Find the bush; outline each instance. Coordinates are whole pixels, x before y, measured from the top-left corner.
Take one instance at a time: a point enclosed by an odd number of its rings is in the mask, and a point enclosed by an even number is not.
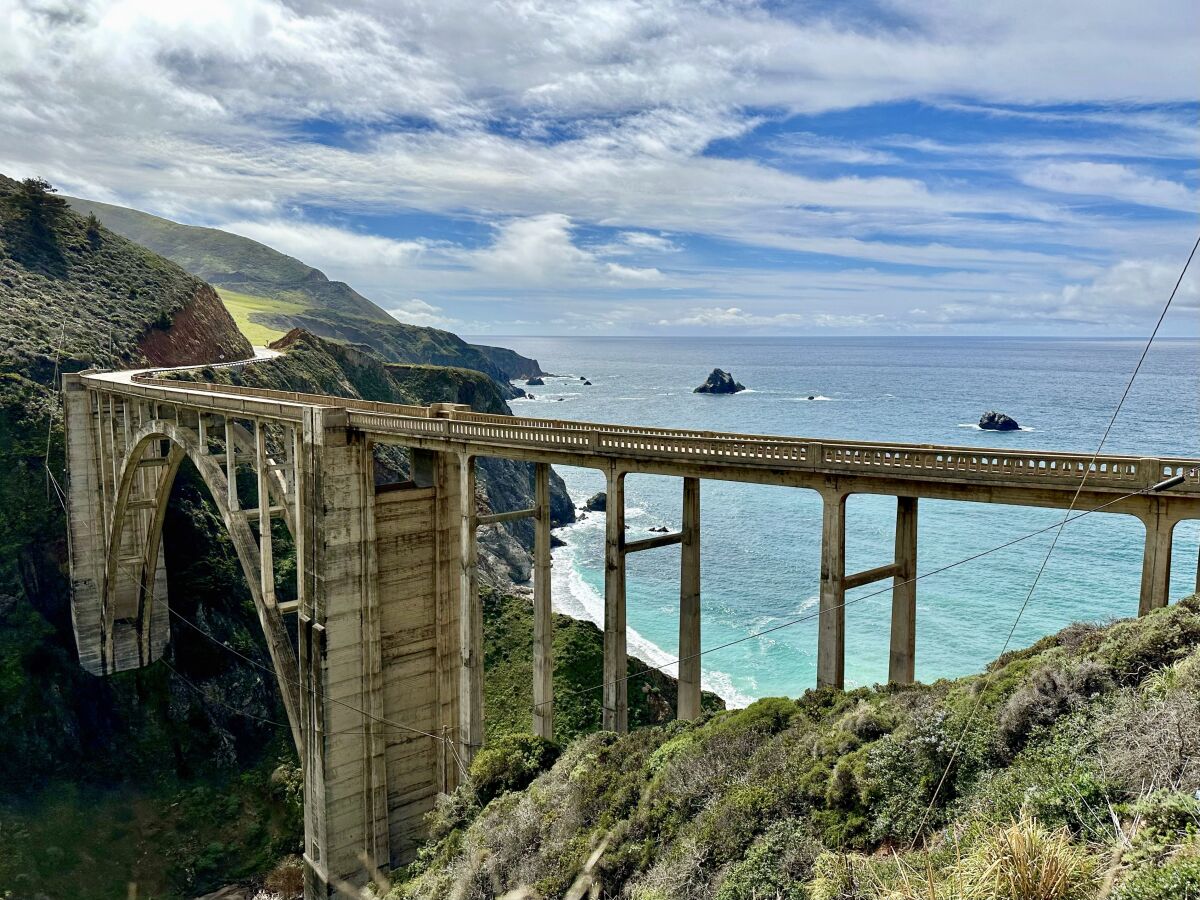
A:
[[[1080,707],[1090,700],[1112,689],[1114,683],[1106,667],[1091,661],[1087,661],[1064,671],[1052,664],[1034,673],[1027,682],[1010,696],[999,712],[997,741],[1002,759],[1009,759],[1025,745],[1032,731],[1052,724],[1062,716]]]
[[[1165,866],[1139,871],[1113,893],[1113,900],[1200,900],[1200,857],[1187,857],[1170,861]]]
[[[304,882],[304,867],[303,860],[298,856],[290,856],[285,858],[276,865],[267,876],[264,882],[264,886],[267,891],[286,900],[292,900],[301,896]]]
[[[516,733],[503,736],[482,749],[472,763],[470,770],[471,781],[481,804],[485,805],[494,798],[505,792],[521,790],[530,784],[536,776],[550,767],[561,753],[559,747],[547,739],[531,734]]]
[[[1200,848],[1200,799],[1192,795],[1169,791],[1160,791],[1143,798],[1133,805],[1132,811],[1138,818],[1138,826],[1132,838],[1130,849],[1124,854],[1123,861],[1127,867],[1135,869],[1147,864],[1156,865],[1177,852],[1184,844]]]
[[[773,825],[762,838],[752,846],[741,861],[731,866],[720,884],[715,900],[809,900],[810,894],[805,885],[812,875],[814,864],[822,848],[809,826],[796,819],[788,819]]]
[[[1024,816],[1006,827],[989,829],[980,834],[976,844],[959,865],[956,872],[961,881],[965,897],[992,900],[1083,900],[1094,896],[1096,885],[1094,862],[1085,848],[1072,844],[1070,832],[1065,828],[1051,831],[1032,818]]]
[[[1156,670],[1164,668],[1188,655],[1200,642],[1200,614],[1196,614],[1196,598],[1190,598],[1172,606],[1159,609],[1137,619],[1115,623],[1104,638],[1099,655],[1115,670],[1120,678],[1128,683],[1137,683]]]

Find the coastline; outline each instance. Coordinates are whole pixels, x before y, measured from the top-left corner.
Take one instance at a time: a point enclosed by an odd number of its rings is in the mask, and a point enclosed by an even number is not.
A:
[[[587,582],[579,562],[585,536],[589,531],[604,532],[604,515],[594,513],[583,519],[556,529],[555,534],[564,544],[552,550],[552,604],[554,611],[592,623],[603,630],[604,595]],[[673,677],[678,677],[676,657],[630,627],[627,631],[628,653]],[[703,689],[721,696],[729,709],[743,708],[758,699],[738,690],[727,673],[702,668],[701,682]],[[627,516],[635,518],[645,511],[635,507],[627,511]],[[571,497],[578,510],[582,508],[580,498]]]

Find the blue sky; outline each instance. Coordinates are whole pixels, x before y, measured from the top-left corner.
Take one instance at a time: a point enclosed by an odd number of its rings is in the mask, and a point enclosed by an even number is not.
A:
[[[45,176],[66,191],[252,236],[347,281],[403,320],[474,334],[989,334],[1143,334],[1149,329],[1200,226],[1199,36],[1191,3],[1145,2],[859,3],[631,0],[471,3],[180,2],[0,0],[0,172]],[[1200,278],[1183,285],[1168,332],[1196,334]]]

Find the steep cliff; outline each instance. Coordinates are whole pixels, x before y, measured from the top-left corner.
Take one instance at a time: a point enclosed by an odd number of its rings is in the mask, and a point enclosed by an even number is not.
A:
[[[179,379],[207,379],[227,383],[399,403],[427,404],[434,402],[464,403],[481,412],[508,415],[512,414],[496,382],[476,370],[452,367],[386,363],[372,349],[335,342],[295,329],[272,346],[287,352],[281,357],[249,367],[174,374]],[[481,567],[485,582],[500,587],[527,581],[531,575],[532,524],[528,520],[481,528]],[[480,512],[527,508],[533,505],[532,466],[495,457],[479,460],[478,501]],[[377,478],[380,482],[408,477],[407,456],[396,448],[377,447]],[[575,510],[559,475],[551,473],[552,520],[557,526],[575,521]]]
[[[0,178],[0,580],[0,831],[7,847],[0,859],[0,895],[108,897],[137,879],[145,896],[178,896],[215,875],[262,867],[261,854],[273,857],[295,846],[294,801],[267,776],[291,750],[272,724],[280,715],[273,682],[198,645],[196,636],[177,626],[169,658],[155,667],[110,678],[89,677],[79,668],[70,621],[64,512],[58,491],[65,483],[62,424],[54,370],[73,371],[97,365],[175,364],[248,357],[252,350],[210,287],[174,264],[72,212],[43,184]],[[264,662],[252,606],[232,552],[193,473],[183,470],[168,514],[165,539],[173,609]],[[158,823],[156,832],[139,843],[133,837],[142,821]]]

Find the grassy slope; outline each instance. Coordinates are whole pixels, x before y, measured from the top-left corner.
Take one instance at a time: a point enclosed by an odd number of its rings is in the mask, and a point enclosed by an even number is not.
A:
[[[180,264],[184,268],[217,286],[240,324],[248,322],[257,337],[277,336],[295,327],[335,339],[370,345],[390,361],[469,367],[502,381],[541,373],[536,363],[506,349],[469,345],[451,332],[401,323],[344,283],[328,280],[322,272],[255,241],[215,229],[184,225],[130,209],[70,197],[71,206],[85,214],[92,212],[114,230]]]
[[[263,317],[296,315],[308,309],[308,304],[245,294],[227,289],[219,289],[218,294],[240,329],[255,346],[264,346],[284,336],[286,329],[276,328],[262,323]]]
[[[810,691],[798,700],[770,699],[699,722],[643,729],[622,737],[599,733],[573,743],[554,767],[522,792],[504,794],[480,811],[468,786],[441,809],[434,840],[394,891],[394,897],[493,898],[522,884],[541,896],[562,896],[600,843],[606,847],[592,871],[603,895],[652,900],[675,898],[852,900],[882,897],[945,900],[1046,897],[1083,900],[1110,893],[1120,900],[1178,900],[1200,894],[1200,681],[1200,600],[1192,598],[1145,617],[1108,626],[1074,626],[993,664],[991,674],[906,688]],[[1053,893],[999,886],[991,878],[1022,870],[1025,848],[1031,861],[1047,860],[1061,866],[1063,881]],[[946,769],[950,774],[921,830],[936,785]],[[959,754],[951,752],[960,734],[966,734]]]

